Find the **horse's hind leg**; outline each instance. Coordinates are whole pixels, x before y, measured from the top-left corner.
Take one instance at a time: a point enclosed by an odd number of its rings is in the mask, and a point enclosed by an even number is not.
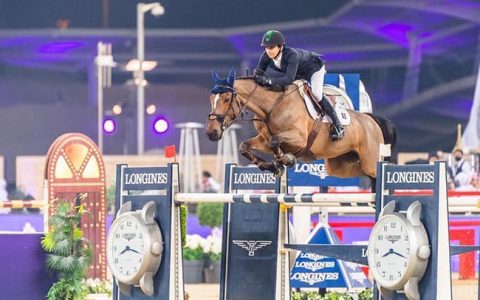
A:
[[[283,167],[276,164],[272,162],[267,162],[261,158],[253,154],[252,150],[254,150],[266,153],[272,153],[272,151],[269,147],[265,139],[262,136],[258,135],[255,137],[243,142],[239,145],[239,152],[245,157],[256,165],[261,171],[267,170],[279,176],[283,175]]]
[[[362,176],[366,174],[363,172],[358,156],[352,152],[335,158],[326,159],[326,164],[327,174],[335,176],[342,178]]]

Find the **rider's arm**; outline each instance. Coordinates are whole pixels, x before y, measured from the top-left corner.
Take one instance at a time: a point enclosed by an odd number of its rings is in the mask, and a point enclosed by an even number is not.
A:
[[[284,75],[277,77],[271,78],[272,84],[273,85],[278,85],[283,86],[292,84],[296,77],[298,69],[299,61],[299,57],[297,53],[292,51],[288,55],[285,60],[286,64],[286,69],[285,73],[281,73]]]
[[[259,70],[263,74],[266,70],[270,61],[270,59],[267,55],[266,52],[263,52],[263,53],[255,69],[255,70]]]

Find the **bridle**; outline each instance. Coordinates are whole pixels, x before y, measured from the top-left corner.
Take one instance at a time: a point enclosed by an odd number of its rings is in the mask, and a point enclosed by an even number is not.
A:
[[[211,111],[208,116],[208,120],[215,120],[219,122],[223,131],[236,121],[236,120],[239,115],[243,115],[244,111],[256,89],[257,89],[258,85],[256,85],[248,97],[243,107],[237,99],[237,94],[234,88],[229,86],[222,85],[217,87],[221,91],[219,94],[225,93],[230,91],[232,95],[229,101],[229,106],[224,114],[219,114]],[[225,124],[225,119],[229,111],[232,111],[233,117],[230,124]],[[232,103],[236,103],[239,113],[235,115],[235,110]]]

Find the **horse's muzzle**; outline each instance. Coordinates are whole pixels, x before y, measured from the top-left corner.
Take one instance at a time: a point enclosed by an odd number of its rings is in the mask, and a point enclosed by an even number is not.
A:
[[[211,130],[206,132],[208,137],[211,141],[219,141],[221,139],[222,135],[222,130],[220,129],[213,129]]]

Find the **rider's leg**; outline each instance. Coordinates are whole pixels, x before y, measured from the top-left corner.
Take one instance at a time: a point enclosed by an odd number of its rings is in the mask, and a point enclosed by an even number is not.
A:
[[[333,129],[331,132],[331,136],[332,140],[336,140],[342,138],[344,134],[344,130],[336,113],[333,107],[330,102],[323,94],[323,89],[324,77],[326,72],[325,69],[325,65],[320,70],[316,72],[312,75],[311,80],[312,91],[319,103],[322,108],[332,121]]]

